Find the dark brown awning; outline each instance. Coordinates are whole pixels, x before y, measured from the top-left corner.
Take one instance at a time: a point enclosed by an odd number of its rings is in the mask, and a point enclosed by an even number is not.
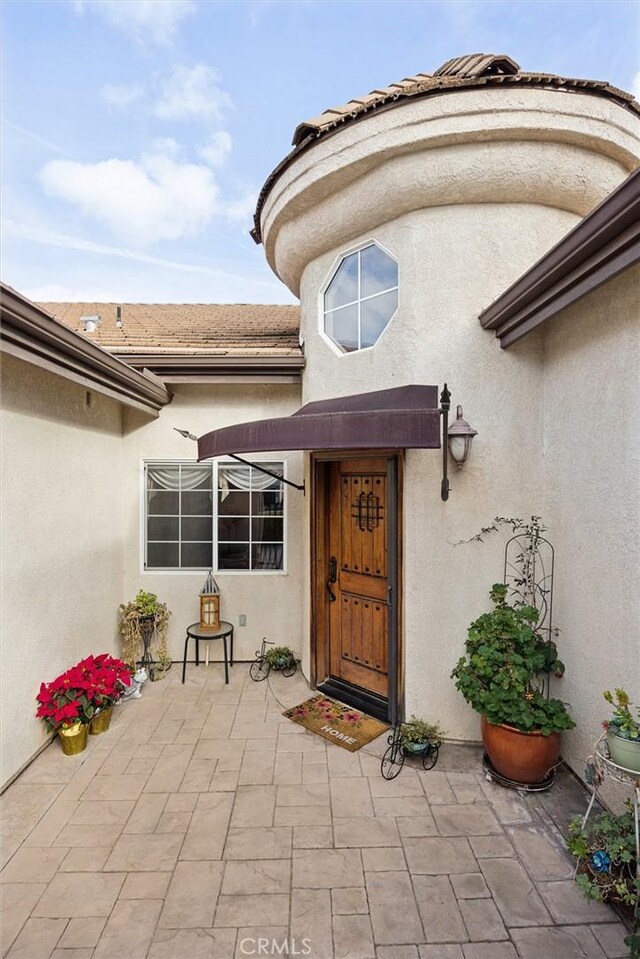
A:
[[[254,421],[211,431],[198,439],[198,460],[225,455],[248,452],[265,452],[285,450],[346,450],[369,449],[440,448],[440,415],[437,405],[437,386],[413,385],[308,403],[291,416]]]

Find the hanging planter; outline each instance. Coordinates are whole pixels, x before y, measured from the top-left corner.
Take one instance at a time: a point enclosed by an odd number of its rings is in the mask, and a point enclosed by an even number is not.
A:
[[[75,755],[84,751],[87,747],[88,731],[89,727],[87,723],[78,722],[72,725],[58,728],[58,734],[64,755]]]

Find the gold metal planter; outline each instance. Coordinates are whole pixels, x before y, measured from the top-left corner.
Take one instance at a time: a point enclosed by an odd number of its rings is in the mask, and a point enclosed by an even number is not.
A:
[[[58,729],[58,733],[63,752],[65,755],[75,755],[80,753],[86,749],[89,726],[78,722],[71,726]]]
[[[113,705],[102,709],[96,714],[92,718],[89,725],[89,733],[92,735],[98,735],[106,732],[109,727],[113,710]]]

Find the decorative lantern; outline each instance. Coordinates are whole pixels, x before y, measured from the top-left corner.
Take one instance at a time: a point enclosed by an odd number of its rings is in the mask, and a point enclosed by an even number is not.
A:
[[[204,631],[217,631],[220,627],[220,590],[210,570],[200,594],[200,629]]]
[[[462,406],[457,406],[457,420],[448,428],[448,446],[450,455],[456,464],[457,468],[461,468],[467,460],[470,452],[473,439],[477,434],[477,431],[473,429],[463,417],[463,413]]]

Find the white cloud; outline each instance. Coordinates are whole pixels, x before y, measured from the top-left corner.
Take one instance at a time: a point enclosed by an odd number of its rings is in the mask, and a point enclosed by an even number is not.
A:
[[[211,166],[215,168],[222,166],[232,149],[233,142],[229,133],[225,131],[218,131],[211,136],[208,143],[198,151],[201,158]]]
[[[66,160],[52,160],[43,167],[40,177],[46,192],[73,205],[84,215],[107,226],[115,237],[143,247],[162,240],[172,240],[200,233],[219,209],[217,185],[210,167],[176,160],[171,152],[156,151],[143,156],[139,162],[114,158],[94,163],[83,163]]]
[[[174,137],[158,137],[151,142],[149,152],[152,153],[159,153],[172,158],[177,159],[183,157],[185,152],[183,147]]]
[[[230,95],[219,87],[220,76],[217,71],[204,64],[197,64],[193,67],[177,66],[162,85],[162,95],[155,105],[154,110],[155,115],[163,119],[176,120],[197,120],[208,124],[221,122],[226,114],[233,107]]]
[[[253,215],[256,207],[258,192],[257,190],[246,190],[242,195],[234,200],[228,201],[224,207],[224,215],[227,220],[238,223],[247,224],[247,230],[253,221]]]
[[[124,83],[120,84],[108,83],[101,88],[101,96],[110,107],[119,108],[123,108],[128,106],[142,96],[144,89],[142,85],[133,83],[129,84]]]
[[[637,100],[640,100],[640,71],[636,73],[631,86],[631,91]]]
[[[161,45],[166,45],[172,42],[184,17],[196,11],[196,4],[190,0],[91,0],[87,3],[82,0],[75,0],[74,8],[77,13],[81,14],[87,11],[97,14],[115,28],[120,29],[135,40],[142,43],[149,40]]]

